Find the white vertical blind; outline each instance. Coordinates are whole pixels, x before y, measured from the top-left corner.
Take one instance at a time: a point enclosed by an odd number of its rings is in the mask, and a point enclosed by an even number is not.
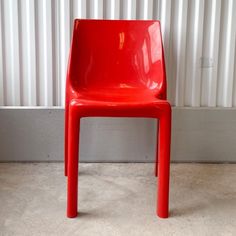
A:
[[[172,91],[169,93],[173,96],[170,98],[171,102],[177,106],[184,106],[185,81],[186,81],[186,52],[187,30],[187,22],[188,4],[188,0],[179,0],[178,2],[174,1],[173,9],[173,13],[171,21],[171,26],[170,55],[169,61],[166,61],[167,65],[169,62],[170,66],[169,68],[170,74],[170,80],[169,80],[172,85]],[[188,78],[189,81],[193,78]],[[175,25],[175,27],[172,26]]]
[[[3,20],[2,24],[5,30],[2,32],[4,39],[4,44],[2,48],[4,55],[4,64],[5,68],[4,73],[5,71],[4,78],[5,76],[4,83],[4,88],[6,96],[4,103],[8,105],[22,105],[21,92],[22,91],[21,86],[21,81],[20,54],[20,41],[19,20],[19,15],[18,0],[11,0],[7,1],[2,1],[3,9],[3,14],[2,18]]]
[[[66,0],[60,0],[59,12],[59,24],[60,28],[59,30],[60,34],[59,35],[60,45],[59,49],[60,51],[58,57],[59,55],[60,61],[60,69],[61,93],[61,100],[56,102],[60,105],[64,105],[65,94],[65,90],[66,70],[68,57],[69,53],[70,43],[71,29],[72,27],[70,14],[72,14],[70,5],[70,1]]]
[[[136,1],[132,0],[120,0],[120,19],[126,19],[128,20],[135,19],[136,13],[135,11],[136,7]]]
[[[203,38],[203,48],[201,62],[202,71],[201,100],[201,106],[216,107],[217,85],[217,74],[218,64],[219,40],[220,36],[219,32],[220,28],[221,4],[221,0],[213,0],[211,1],[206,1],[205,6],[205,10]]]
[[[0,106],[3,106],[4,104],[5,99],[4,98],[4,76],[5,78],[4,71],[4,61],[3,42],[4,38],[3,37],[4,28],[3,27],[3,8],[1,0],[0,3]]]
[[[35,6],[34,1],[26,0],[21,2],[21,18],[19,22],[21,22],[21,36],[20,40],[21,44],[21,59],[22,57],[21,65],[22,71],[21,76],[22,74],[22,81],[21,79],[22,85],[21,84],[22,92],[22,102],[24,105],[35,106],[37,105],[36,90],[36,49],[35,26]]]
[[[188,106],[200,106],[201,84],[201,70],[202,72],[201,63],[202,48],[203,28],[204,6],[204,0],[189,0],[188,14],[187,21],[187,35],[188,37],[186,47],[186,64],[185,62],[186,70],[185,90],[184,92],[185,96],[184,100],[184,104]]]
[[[106,0],[0,0],[0,106],[64,106],[66,70],[73,24],[73,19],[78,18],[107,19],[159,19],[161,22],[167,70],[168,90],[168,97],[172,104],[178,106],[201,107],[236,107],[236,23],[236,1],[230,0]]]
[[[44,0],[39,1],[35,1],[37,4],[37,10],[38,16],[37,23],[36,28],[37,26],[37,43],[38,65],[38,69],[37,73],[38,77],[37,90],[38,100],[38,104],[42,106],[53,106],[53,70],[52,44],[55,42],[52,42],[52,1]]]
[[[217,106],[232,107],[233,84],[234,72],[235,72],[234,68],[235,62],[234,64],[235,56],[235,46],[236,40],[235,36],[236,26],[236,4],[235,0],[229,0],[222,2],[221,23],[220,36],[221,34],[220,43],[219,61],[218,78],[218,87]]]

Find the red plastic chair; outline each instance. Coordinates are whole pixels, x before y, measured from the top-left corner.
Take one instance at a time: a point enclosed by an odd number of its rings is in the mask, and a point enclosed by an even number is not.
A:
[[[66,90],[65,135],[65,175],[68,175],[67,216],[72,218],[77,216],[78,169],[78,150],[80,123],[80,118],[85,117],[147,117],[159,119],[159,132],[158,155],[156,155],[156,176],[157,174],[157,162],[159,162],[158,167],[158,203],[157,212],[158,216],[164,218],[168,217],[169,179],[170,153],[171,121],[171,106],[166,100],[166,81],[164,57],[159,21],[123,20],[75,20],[74,25],[73,36],[68,67]]]

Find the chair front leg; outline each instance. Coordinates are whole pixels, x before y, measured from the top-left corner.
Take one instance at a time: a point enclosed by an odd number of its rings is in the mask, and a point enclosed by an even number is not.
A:
[[[67,103],[66,102],[65,111],[65,126],[64,131],[65,133],[64,136],[65,134],[64,138],[65,136],[64,143],[64,175],[67,176],[68,172],[68,145],[68,123],[69,107]]]
[[[78,116],[78,112],[76,111],[76,107],[72,106],[69,106],[68,125],[68,169],[67,187],[68,185],[67,194],[67,216],[71,218],[73,218],[77,216],[77,212],[78,192],[78,163],[79,157],[78,159],[79,143],[80,118]]]
[[[167,109],[165,109],[165,113],[160,117],[159,124],[159,146],[158,150],[159,154],[158,173],[158,198],[157,215],[162,218],[167,218],[169,213],[169,183],[170,161],[170,154],[171,132],[171,109],[169,105]]]
[[[158,148],[159,145],[158,144],[160,136],[159,138],[159,131],[158,133],[159,127],[159,122],[157,119],[157,134],[156,138],[157,136],[156,147],[156,154],[155,165],[154,174],[157,178],[158,174],[158,160],[159,162],[158,157],[158,151],[159,153]]]

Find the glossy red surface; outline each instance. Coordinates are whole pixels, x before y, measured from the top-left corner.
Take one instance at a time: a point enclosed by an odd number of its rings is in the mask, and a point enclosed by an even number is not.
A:
[[[161,217],[168,217],[169,171],[170,145],[171,108],[166,99],[166,83],[164,55],[159,21],[97,20],[75,20],[68,69],[66,89],[65,143],[65,175],[68,175],[68,206],[67,213],[68,217],[75,217],[77,214],[77,190],[78,158],[79,121],[81,117],[94,116],[127,117],[150,117],[159,119],[159,139],[157,160],[159,160],[158,171],[158,177],[159,187],[158,196],[159,200],[157,213]],[[156,163],[156,176],[157,174],[157,161]]]

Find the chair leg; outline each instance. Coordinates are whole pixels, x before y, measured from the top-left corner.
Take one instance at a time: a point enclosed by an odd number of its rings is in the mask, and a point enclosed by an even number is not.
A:
[[[68,106],[66,103],[65,112],[65,127],[64,132],[65,132],[64,136],[65,134],[64,147],[64,175],[67,176],[68,172],[67,170],[68,166]]]
[[[157,119],[157,138],[158,136],[156,143],[156,155],[155,164],[155,168],[154,173],[156,178],[158,175],[158,160],[159,162],[158,157],[158,143],[159,139],[160,139],[158,130],[159,130],[158,126],[159,124]]]
[[[75,110],[74,107],[69,107],[68,126],[68,170],[67,187],[68,185],[67,194],[67,215],[69,218],[73,218],[77,216],[77,212],[78,192],[78,163],[79,157],[78,159],[79,141],[80,119],[77,115]]]
[[[155,165],[155,170],[154,171],[155,177],[158,177],[158,158],[157,160],[158,157],[157,155]]]
[[[158,160],[159,162],[158,157],[158,146],[157,144],[156,153],[155,166],[154,173],[155,177],[158,177]],[[157,139],[157,143],[158,145],[158,141]]]
[[[158,198],[157,215],[162,218],[166,218],[168,217],[169,209],[169,181],[170,159],[170,151],[171,129],[171,110],[167,110],[167,112],[160,118],[159,123],[159,160],[158,181]]]

